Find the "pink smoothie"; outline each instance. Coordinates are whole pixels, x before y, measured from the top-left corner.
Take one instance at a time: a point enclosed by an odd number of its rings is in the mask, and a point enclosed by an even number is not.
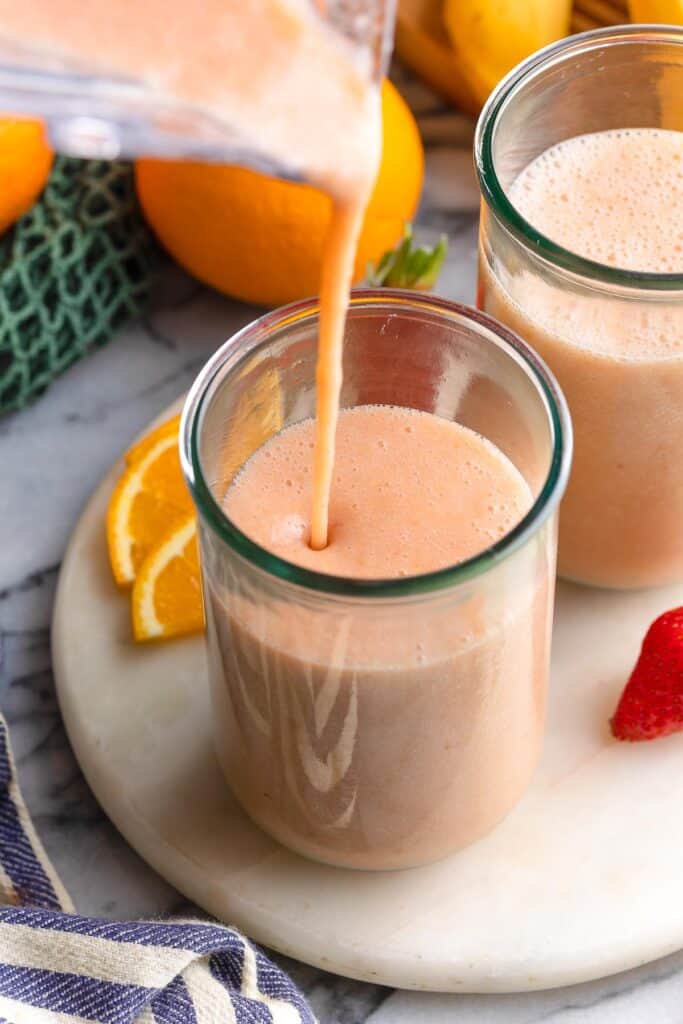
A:
[[[549,637],[552,559],[544,548],[530,545],[493,572],[485,588],[468,585],[454,593],[397,601],[393,619],[379,599],[340,610],[331,596],[327,613],[310,615],[305,605],[250,599],[249,593],[215,586],[208,603],[209,627],[222,654],[222,668],[214,667],[212,684],[218,752],[234,793],[257,824],[289,846],[312,857],[340,865],[368,868],[403,867],[436,859],[484,834],[507,813],[527,785],[539,755],[543,725]],[[320,552],[309,547],[313,420],[302,421],[275,436],[253,455],[226,492],[225,513],[251,538],[292,563],[349,578],[413,576],[452,565],[486,549],[516,525],[532,505],[532,495],[522,475],[496,447],[472,431],[431,414],[383,406],[361,406],[340,415],[330,509],[330,544]]]
[[[568,400],[574,424],[575,450],[571,478],[561,511],[559,572],[581,581],[619,587],[663,584],[683,577],[683,288],[667,293],[582,286],[538,263],[508,260],[488,248],[482,234],[481,290],[484,309],[508,324],[535,347],[556,374]],[[521,173],[510,189],[509,199],[535,228],[564,248],[605,265],[633,271],[683,275],[683,132],[634,128],[574,137],[546,151]]]
[[[498,540],[518,522],[531,506],[531,494],[523,477],[499,450],[475,433],[458,424],[430,414],[387,406],[363,406],[343,412],[338,429],[331,500],[330,543],[320,552],[309,547],[313,422],[309,419],[279,434],[256,454],[233,483],[225,503],[226,514],[263,547],[296,564],[323,572],[347,577],[374,578],[419,575],[465,560]]]

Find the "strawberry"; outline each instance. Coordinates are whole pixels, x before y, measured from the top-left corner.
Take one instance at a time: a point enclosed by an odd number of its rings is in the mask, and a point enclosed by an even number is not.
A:
[[[639,657],[621,697],[611,723],[612,733],[619,740],[636,741],[656,739],[683,729],[683,606],[664,613],[652,623],[644,639]]]

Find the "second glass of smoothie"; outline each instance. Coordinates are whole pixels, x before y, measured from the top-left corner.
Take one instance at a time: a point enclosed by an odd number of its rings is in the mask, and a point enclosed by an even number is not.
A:
[[[520,798],[536,766],[543,734],[554,582],[557,507],[570,469],[571,430],[562,396],[544,366],[521,341],[487,317],[447,302],[398,292],[356,292],[348,316],[328,547],[318,552],[308,547],[319,309],[310,301],[268,315],[228,342],[202,371],[185,406],[181,442],[184,470],[198,508],[216,750],[233,793],[254,821],[289,848],[329,864],[368,869],[404,868],[440,858],[488,832]]]
[[[569,403],[576,438],[575,457],[560,522],[559,572],[580,582],[612,587],[640,587],[683,581],[683,28],[623,26],[565,39],[530,58],[500,84],[482,113],[476,136],[476,160],[482,194],[479,305],[515,330],[538,351],[556,375]]]

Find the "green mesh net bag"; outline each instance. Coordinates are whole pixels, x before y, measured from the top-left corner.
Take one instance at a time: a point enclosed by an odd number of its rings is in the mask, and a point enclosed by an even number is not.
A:
[[[137,205],[132,165],[120,162],[87,161],[58,156],[44,192],[33,208],[0,238],[0,414],[21,407],[45,389],[54,378],[91,349],[105,344],[126,321],[140,313],[148,298],[155,261],[155,245]]]

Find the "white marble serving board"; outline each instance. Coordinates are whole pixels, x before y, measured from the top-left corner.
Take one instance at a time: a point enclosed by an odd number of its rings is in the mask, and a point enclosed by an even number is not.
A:
[[[607,722],[649,622],[664,609],[683,602],[683,588],[623,594],[559,585],[547,740],[542,763],[529,793],[493,834],[450,859],[425,868],[382,874],[346,871],[318,865],[285,851],[248,821],[224,785],[212,747],[203,637],[138,648],[131,641],[128,600],[112,582],[105,550],[104,515],[119,463],[97,489],[74,532],[61,572],[53,624],[53,660],[61,708],[74,751],[97,798],[131,845],[163,876],[195,902],[273,949],[340,974],[397,987],[457,992],[521,991],[569,984],[621,971],[683,947],[683,734],[650,744],[624,745],[611,740]]]

